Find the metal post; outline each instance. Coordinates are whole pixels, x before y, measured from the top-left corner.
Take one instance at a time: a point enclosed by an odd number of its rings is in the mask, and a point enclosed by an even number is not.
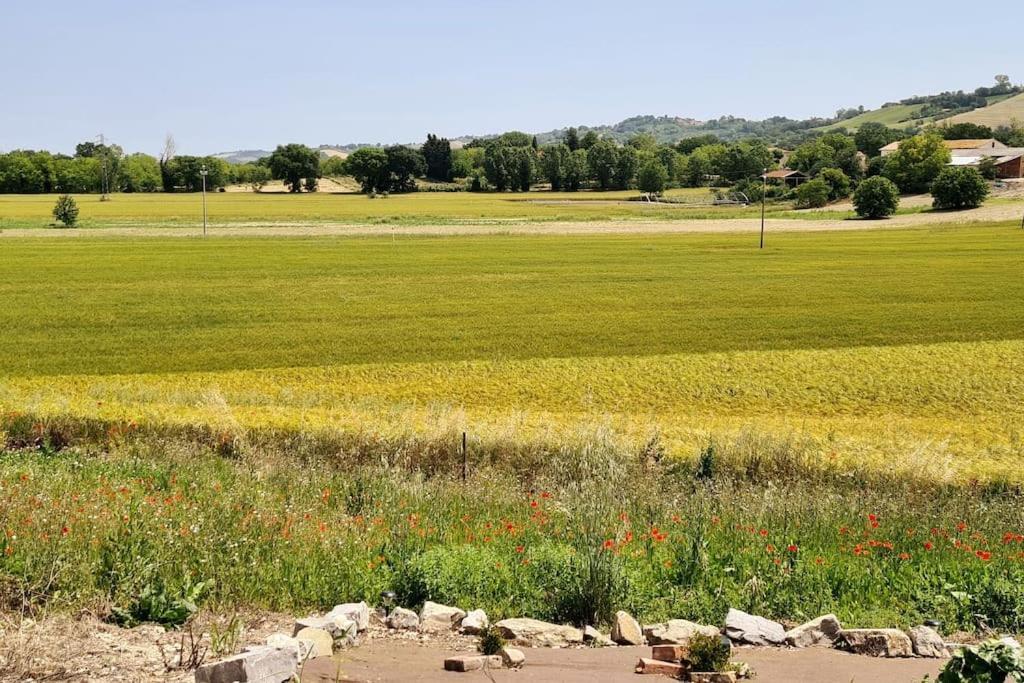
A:
[[[759,249],[763,249],[764,245],[765,217],[766,192],[767,188],[767,177],[768,169],[764,168],[763,179],[762,202],[761,220],[760,243]]]
[[[467,481],[468,473],[468,463],[467,440],[466,432],[462,432],[462,451],[463,459],[462,478],[464,484]]]
[[[200,170],[202,181],[202,192],[203,214],[203,236],[207,236],[207,215],[206,192],[206,179],[208,172],[207,168],[204,164]]]

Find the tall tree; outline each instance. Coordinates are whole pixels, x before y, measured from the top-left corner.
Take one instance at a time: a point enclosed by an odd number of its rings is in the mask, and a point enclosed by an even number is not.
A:
[[[601,190],[607,190],[611,188],[615,177],[619,151],[616,145],[610,140],[598,140],[587,151],[588,164],[592,176],[596,179]]]
[[[577,129],[574,127],[570,127],[567,131],[564,137],[564,143],[570,151],[575,151],[580,148],[580,141]]]
[[[877,122],[868,122],[861,125],[855,134],[854,139],[857,149],[870,158],[878,156],[881,148],[902,138],[902,132]]]
[[[932,132],[911,137],[903,141],[897,151],[886,157],[882,174],[896,185],[903,193],[923,193],[928,191],[932,183],[951,160],[951,154],[948,148],[944,145],[942,137],[936,133]]]
[[[301,191],[303,180],[307,180],[306,191],[316,191],[316,180],[320,174],[320,167],[319,152],[301,144],[292,143],[287,145],[278,146],[271,155],[267,163],[274,178],[283,180],[290,192],[296,193]],[[314,179],[310,188],[309,179]]]
[[[346,160],[346,165],[349,172],[361,186],[362,190],[367,193],[388,191],[390,184],[390,178],[389,161],[387,153],[382,149],[374,147],[366,147],[355,150]]]
[[[416,190],[415,179],[422,176],[426,170],[426,166],[423,155],[417,150],[401,145],[395,145],[384,149],[388,161],[389,185],[389,190],[396,192],[409,192]]]
[[[427,140],[420,149],[426,164],[426,177],[435,180],[446,182],[452,180],[452,170],[453,160],[450,142],[447,138],[439,138],[433,134],[428,134]]]

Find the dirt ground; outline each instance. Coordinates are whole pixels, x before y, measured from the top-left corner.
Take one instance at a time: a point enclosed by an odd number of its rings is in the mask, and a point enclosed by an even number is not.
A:
[[[0,681],[52,681],[130,683],[149,681],[184,683],[194,680],[193,672],[180,666],[180,647],[191,653],[191,642],[187,631],[169,632],[152,624],[126,630],[88,616],[80,618],[54,617],[39,621],[7,619],[0,621]],[[433,681],[562,681],[569,683],[663,680],[655,677],[640,678],[632,672],[638,658],[650,654],[650,648],[630,647],[563,649],[524,648],[527,664],[521,671],[500,671],[459,674],[443,671],[443,660],[450,655],[473,652],[475,640],[460,636],[427,639],[419,634],[372,629],[363,635],[359,646],[307,664],[303,672],[303,683],[333,683],[339,680],[375,682]],[[757,674],[753,683],[920,683],[925,673],[935,677],[944,662],[936,660],[909,659],[893,660],[856,656],[828,649],[790,650],[784,649],[736,648],[733,659],[748,662]],[[262,643],[268,634],[289,631],[294,620],[288,615],[268,615],[248,617],[233,648]],[[207,662],[218,658],[209,652],[211,631],[225,623],[207,618],[196,625],[197,643]]]

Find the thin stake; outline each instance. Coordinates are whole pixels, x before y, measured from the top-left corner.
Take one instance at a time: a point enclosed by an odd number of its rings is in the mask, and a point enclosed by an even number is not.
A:
[[[467,481],[468,475],[468,463],[467,440],[467,436],[466,432],[462,432],[462,454],[463,458],[462,475],[463,484]]]

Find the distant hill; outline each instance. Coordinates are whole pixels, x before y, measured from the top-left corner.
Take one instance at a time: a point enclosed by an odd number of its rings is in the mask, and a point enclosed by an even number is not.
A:
[[[1001,126],[1010,126],[1014,121],[1024,123],[1024,93],[1002,100],[983,108],[973,110],[967,113],[959,114],[947,120],[951,123],[968,122],[995,128]]]
[[[674,143],[682,139],[711,133],[726,141],[759,136],[777,146],[791,149],[807,139],[826,132],[842,129],[853,132],[867,122],[877,122],[895,128],[914,130],[939,121],[961,122],[966,121],[992,126],[1010,125],[1013,120],[1024,121],[1024,87],[1010,86],[1008,81],[994,88],[979,88],[970,94],[960,91],[910,97],[870,111],[862,107],[838,110],[833,117],[818,117],[800,120],[779,116],[756,121],[727,115],[707,122],[685,117],[644,115],[632,117],[611,125],[577,125],[580,136],[592,131],[601,136],[622,142],[639,133],[651,133],[659,143]],[[220,153],[214,156],[238,163],[250,162],[271,153],[263,149]],[[361,147],[381,145],[351,143],[342,145],[320,145],[322,157],[345,155]],[[535,134],[539,143],[546,144],[563,139],[568,127]],[[451,138],[452,147],[458,148],[474,140],[496,137],[496,134],[473,136],[468,135]]]

